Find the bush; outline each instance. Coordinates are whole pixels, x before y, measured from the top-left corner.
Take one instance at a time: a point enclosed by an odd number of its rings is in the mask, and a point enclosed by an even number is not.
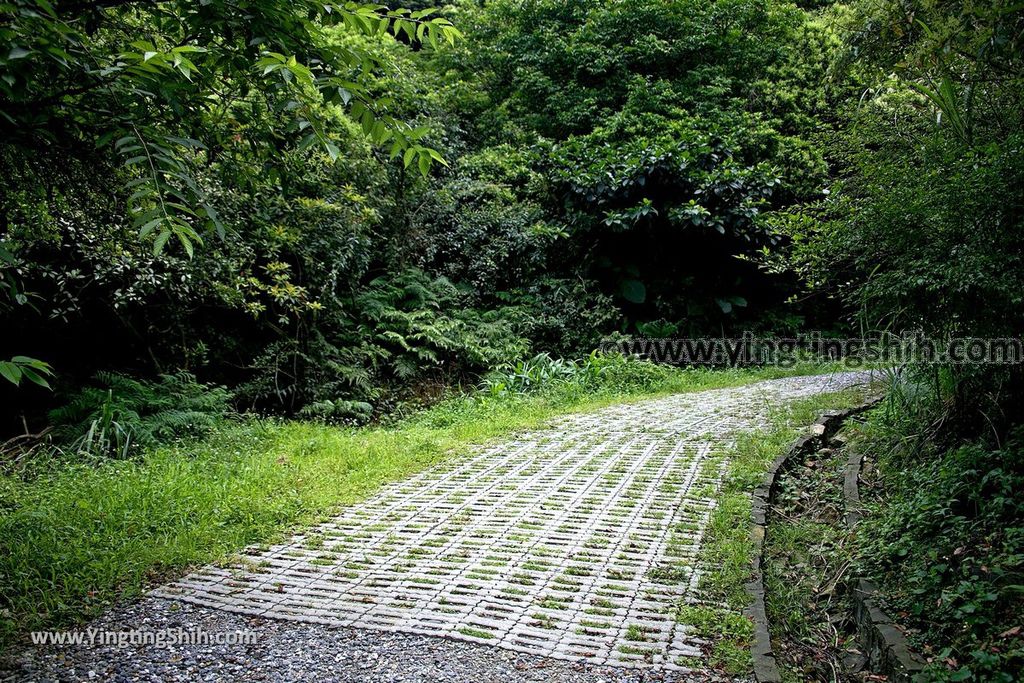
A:
[[[226,388],[199,383],[189,372],[161,375],[158,381],[137,380],[120,374],[104,372],[95,375],[96,385],[83,387],[73,394],[65,406],[51,411],[50,418],[55,427],[54,434],[57,443],[78,454],[126,457],[144,448],[148,448],[183,438],[198,437],[208,433],[230,413],[231,394]]]
[[[1015,681],[1008,672],[1024,668],[1024,638],[1018,616],[1024,612],[1024,501],[1019,496],[1024,487],[1024,429],[1017,429],[1002,447],[990,448],[980,441],[941,452],[933,448],[918,452],[915,457],[898,449],[882,461],[889,498],[861,529],[861,561],[868,572],[883,581],[891,608],[913,627],[919,646],[929,655],[937,658],[931,680]]]
[[[365,402],[336,399],[315,402],[303,407],[298,413],[300,417],[311,419],[331,424],[361,424],[367,422],[372,415],[373,407]]]
[[[670,381],[674,379],[678,371],[671,367],[642,360],[634,357],[617,354],[592,354],[587,361],[594,370],[593,375],[597,390],[626,393],[655,391],[659,386],[667,386]]]
[[[493,396],[538,393],[551,391],[570,386],[592,393],[616,393],[649,392],[669,383],[675,372],[670,368],[631,357],[594,352],[581,361],[553,358],[545,353],[497,369],[486,376],[482,385],[483,392]]]
[[[466,373],[480,371],[501,362],[523,356],[527,342],[516,333],[508,319],[516,317],[514,309],[480,310],[467,306],[466,299],[457,287],[443,277],[432,277],[419,269],[409,269],[396,274],[376,278],[365,285],[348,301],[328,296],[319,317],[294,338],[280,339],[269,345],[255,360],[256,376],[238,389],[241,397],[256,407],[297,413],[310,404],[339,400],[366,402],[381,408],[381,402],[402,388],[439,378],[446,383],[456,383]]]

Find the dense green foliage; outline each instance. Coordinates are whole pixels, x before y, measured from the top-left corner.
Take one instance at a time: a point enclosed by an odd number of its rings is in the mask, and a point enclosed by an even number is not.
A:
[[[1015,0],[673,0],[457,0],[433,10],[417,0],[386,6],[299,0],[14,0],[0,4],[0,230],[0,442],[0,457],[20,472],[32,462],[81,475],[87,501],[140,475],[154,446],[171,482],[196,474],[173,447],[232,425],[236,414],[296,416],[322,424],[309,430],[397,420],[466,386],[481,386],[489,401],[520,401],[556,390],[579,399],[621,385],[627,393],[663,389],[674,373],[590,353],[605,337],[791,334],[802,330],[922,332],[941,342],[952,337],[1016,337],[1024,327],[1024,8]],[[1019,659],[1019,632],[1000,638],[1006,619],[984,605],[1013,597],[981,568],[1019,574],[1020,508],[990,500],[992,487],[1017,490],[1024,381],[1020,366],[943,366],[903,368],[889,426],[868,435],[868,447],[887,454],[888,507],[863,538],[898,606],[943,621],[920,626],[942,676],[996,680]],[[297,520],[292,502],[254,503],[253,523],[223,548],[252,539],[278,522]],[[147,573],[166,560],[128,555],[102,586]],[[3,511],[40,508],[14,478]],[[216,537],[201,552],[178,555],[168,565],[213,557]],[[902,575],[914,576],[916,594],[893,587]],[[948,628],[977,602],[967,630]],[[149,510],[126,488],[123,509]],[[925,569],[920,557],[934,557],[946,570]]]
[[[156,383],[111,373],[100,373],[96,379],[96,386],[85,386],[72,395],[66,405],[50,413],[59,442],[70,444],[73,454],[124,457],[137,454],[139,448],[148,448],[180,439],[199,437],[211,431],[229,414],[230,392],[222,387],[208,387],[197,383],[188,372],[180,372],[173,375],[162,375]]]
[[[843,298],[866,330],[921,331],[940,343],[953,337],[1019,338],[1024,322],[1020,285],[1024,262],[1024,8],[1013,2],[900,2],[856,2],[830,10],[844,42],[836,52],[832,77],[851,94],[836,103],[841,125],[826,148],[836,176],[828,199],[778,217],[775,223],[792,242],[795,265],[817,289]],[[1024,377],[1019,366],[948,366],[907,367],[897,377],[890,403],[874,418],[862,448],[879,458],[882,475],[879,507],[860,537],[864,569],[879,579],[895,613],[905,615],[931,662],[927,680],[1015,681],[1021,668],[1020,593],[1024,569],[1021,541],[1024,511],[1016,502],[1021,490],[1020,409]]]
[[[360,38],[384,35],[437,46],[439,36],[452,43],[459,33],[447,20],[428,17],[431,12],[389,11],[368,4],[264,1],[239,4],[214,0],[199,2],[49,2],[45,0],[18,0],[3,6],[3,117],[11,158],[4,159],[41,186],[9,188],[22,193],[17,207],[29,212],[46,212],[55,199],[45,193],[48,185],[59,185],[55,163],[67,158],[88,163],[91,149],[101,150],[94,161],[117,160],[133,191],[123,204],[143,238],[152,234],[156,254],[174,236],[191,255],[203,222],[224,236],[224,227],[199,177],[201,164],[240,158],[259,165],[284,149],[320,144],[333,159],[342,153],[332,138],[337,108],[350,105],[350,113],[376,141],[393,143],[395,152],[418,158],[427,169],[434,158],[426,148],[414,144],[424,133],[391,116],[387,98],[374,98],[368,76],[389,66],[381,54]]]
[[[1024,486],[1020,433],[1016,433],[1003,449],[991,451],[979,445],[964,446],[895,472],[909,480],[892,484],[909,494],[886,508],[871,530],[865,554],[880,572],[898,572],[900,590],[891,598],[895,607],[909,614],[923,632],[919,638],[930,653],[949,658],[956,650],[955,661],[978,678],[1000,677],[995,674],[1024,668],[1024,640],[1019,637],[1018,618],[1024,606],[1024,528],[1019,524],[1024,516],[1019,494]],[[936,603],[920,601],[921,595],[942,596]],[[1012,681],[1005,673],[1000,680]]]
[[[608,333],[664,334],[797,326],[808,310],[783,305],[796,283],[738,259],[778,240],[758,221],[762,214],[817,197],[826,177],[821,151],[807,140],[825,111],[821,88],[828,33],[795,7],[774,0],[668,3],[460,2],[434,14],[345,4],[249,2],[240,14],[231,3],[49,3],[24,0],[8,5],[3,51],[3,156],[9,179],[1,189],[3,277],[9,290],[0,317],[23,332],[0,352],[41,359],[56,369],[61,392],[106,369],[153,375],[185,368],[202,379],[232,386],[239,408],[314,414],[334,403],[368,403],[380,415],[400,400],[534,354],[585,355]],[[15,395],[39,419],[52,401],[41,391]]]
[[[991,434],[971,439],[943,425],[948,418],[948,408],[928,392],[922,396],[915,384],[898,384],[882,406],[875,410],[857,435],[856,447],[875,461],[876,472],[867,490],[871,512],[858,534],[858,565],[882,585],[892,612],[899,614],[915,645],[932,661],[927,680],[1013,681],[1024,660],[1024,639],[1018,619],[1024,606],[1024,514],[1020,493],[1024,484],[1024,462],[1020,426],[1012,430],[1004,441],[992,441]]]
[[[811,213],[825,221],[795,220],[805,268],[812,278],[840,293],[863,312],[866,324],[895,330],[920,329],[930,335],[1005,336],[1021,329],[1020,276],[1024,170],[1020,154],[1024,136],[1023,20],[1020,8],[998,2],[961,7],[956,3],[926,3],[916,11],[904,13],[900,2],[855,4],[846,20],[848,30],[865,29],[843,49],[868,55],[846,66],[852,88],[865,88],[863,99],[845,105],[849,122],[831,149],[838,172],[831,196]]]
[[[792,41],[819,55],[826,38],[795,8],[782,3],[742,0],[738,2],[496,2],[466,16],[468,40],[453,62],[470,66],[479,75],[486,97],[477,95],[466,106],[476,113],[474,134],[488,143],[536,149],[545,155],[531,164],[545,181],[549,215],[566,233],[558,243],[558,259],[547,259],[551,273],[589,282],[618,309],[619,330],[705,333],[746,318],[746,324],[769,317],[784,296],[785,284],[766,282],[762,274],[733,257],[772,242],[756,221],[761,212],[815,196],[825,176],[821,156],[804,138],[817,123],[818,85],[824,66],[800,61],[784,45]]]

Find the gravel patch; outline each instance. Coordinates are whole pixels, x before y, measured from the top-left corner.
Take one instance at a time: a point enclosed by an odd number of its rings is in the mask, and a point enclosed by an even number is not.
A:
[[[414,634],[382,632],[246,616],[174,601],[150,597],[107,613],[85,627],[109,631],[199,629],[212,634],[256,629],[258,636],[255,644],[176,646],[161,649],[151,645],[118,646],[40,646],[12,655],[0,663],[0,670],[8,681],[108,681],[118,683],[141,681],[179,682],[266,681],[277,683],[336,681],[350,683],[505,683],[510,681],[556,683],[646,683],[680,681],[718,681],[715,676],[591,665],[523,654],[490,646]]]

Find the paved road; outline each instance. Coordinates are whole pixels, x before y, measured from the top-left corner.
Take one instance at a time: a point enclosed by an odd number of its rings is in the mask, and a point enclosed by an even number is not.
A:
[[[864,373],[771,380],[743,387],[672,396],[558,419],[547,427],[479,448],[474,454],[387,487],[372,498],[303,535],[271,548],[251,548],[234,565],[206,568],[155,591],[145,602],[114,611],[101,620],[104,629],[148,619],[150,629],[165,624],[216,629],[255,628],[262,634],[256,646],[181,647],[169,650],[142,647],[36,651],[21,656],[28,677],[126,676],[125,680],[186,680],[201,668],[214,680],[467,681],[502,680],[616,681],[709,678],[705,642],[673,615],[680,601],[699,602],[697,554],[725,463],[708,456],[727,447],[737,433],[765,426],[772,409],[784,402],[864,382]]]

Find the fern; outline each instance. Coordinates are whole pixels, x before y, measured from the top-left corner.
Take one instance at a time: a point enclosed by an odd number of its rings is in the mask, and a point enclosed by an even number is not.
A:
[[[101,372],[94,377],[94,386],[86,386],[73,395],[66,405],[51,411],[50,420],[54,426],[54,438],[74,452],[107,456],[126,457],[141,448],[151,447],[178,439],[201,436],[211,430],[230,413],[231,393],[225,388],[198,383],[188,372],[161,375],[156,382],[139,380],[115,373]]]
[[[338,399],[315,402],[304,407],[299,411],[299,415],[306,418],[334,424],[363,424],[371,418],[373,410],[372,406],[368,403],[357,401],[342,400]]]
[[[527,349],[526,341],[515,333],[506,311],[479,311],[465,307],[462,293],[445,278],[432,278],[421,270],[412,269],[370,281],[354,298],[351,311],[333,330],[313,329],[308,337],[285,340],[270,345],[254,364],[254,378],[239,391],[256,406],[269,404],[308,417],[318,417],[327,409],[325,402],[344,400],[377,401],[386,397],[395,386],[412,384],[438,374],[479,370],[522,357]]]
[[[671,379],[672,369],[632,357],[594,352],[584,359],[579,361],[553,358],[544,352],[532,358],[502,365],[485,376],[481,384],[482,392],[493,396],[540,393],[570,384],[583,388],[592,393],[649,391],[654,388],[665,384]]]

